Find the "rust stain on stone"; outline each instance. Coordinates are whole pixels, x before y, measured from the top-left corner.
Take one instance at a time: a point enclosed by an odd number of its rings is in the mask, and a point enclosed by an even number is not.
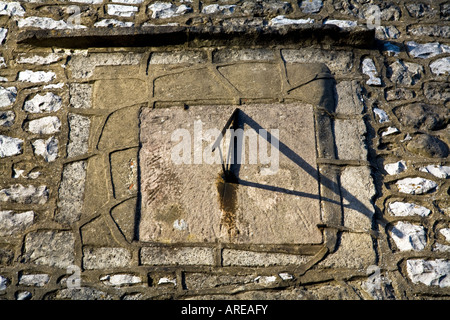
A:
[[[237,193],[238,185],[238,181],[234,174],[230,171],[226,171],[219,174],[217,180],[216,184],[218,192],[218,198],[221,210],[223,214],[221,220],[221,226],[226,228],[230,240],[239,233],[239,231],[236,226]]]

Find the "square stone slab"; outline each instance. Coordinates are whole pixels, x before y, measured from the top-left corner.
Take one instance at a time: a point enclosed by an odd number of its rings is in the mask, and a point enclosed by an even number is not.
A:
[[[178,107],[149,109],[143,109],[140,115],[140,135],[141,147],[139,155],[141,203],[139,230],[139,240],[160,243],[212,243],[217,242],[244,244],[322,244],[322,232],[316,227],[321,221],[313,107],[307,103],[288,104],[245,105],[239,107],[237,117],[220,141],[219,147],[212,153],[212,146],[218,139],[222,130],[238,106],[192,106],[186,110]],[[233,138],[230,129],[242,134]],[[224,162],[222,166],[220,153]]]

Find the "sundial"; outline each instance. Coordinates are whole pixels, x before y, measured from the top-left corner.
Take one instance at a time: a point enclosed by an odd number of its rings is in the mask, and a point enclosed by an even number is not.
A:
[[[321,222],[319,188],[319,180],[316,161],[316,141],[313,106],[305,103],[276,104],[201,106],[143,109],[140,116],[140,175],[141,207],[139,229],[139,240],[160,243],[213,243],[218,242],[240,244],[318,244],[323,242],[322,233],[317,226]]]

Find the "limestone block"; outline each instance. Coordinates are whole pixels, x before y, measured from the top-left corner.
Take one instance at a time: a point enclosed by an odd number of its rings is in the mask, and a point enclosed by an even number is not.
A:
[[[413,85],[417,83],[422,77],[424,73],[424,70],[422,66],[418,64],[409,62],[405,62],[401,60],[398,60],[388,66],[387,71],[387,75],[390,80],[395,83],[403,85]]]
[[[177,6],[171,3],[167,2],[156,2],[148,6],[148,8],[152,13],[151,17],[154,19],[158,18],[163,19],[170,18],[182,15],[188,13],[192,11],[192,8],[187,6],[183,4],[179,6]]]
[[[99,269],[117,268],[130,266],[131,260],[131,255],[130,251],[124,248],[112,247],[103,247],[95,248],[93,247],[83,248],[83,267],[90,270]]]
[[[136,194],[138,189],[137,171],[138,161],[138,148],[129,149],[112,153],[110,158],[111,166],[112,181],[114,188],[114,194],[115,198],[119,199],[124,197],[128,197],[133,194]]]
[[[6,188],[0,190],[0,201],[7,202],[26,204],[44,204],[48,201],[49,192],[46,186],[43,185],[36,187],[32,185],[24,186],[20,184],[16,184]]]
[[[74,248],[75,238],[72,232],[66,231],[35,231],[27,234],[25,238],[24,253],[22,257],[23,262],[49,266],[60,268],[66,268],[74,263]]]
[[[47,93],[43,95],[37,94],[32,98],[24,102],[23,110],[31,113],[54,112],[58,111],[62,106],[62,101],[61,97],[51,92],[47,92]]]
[[[336,113],[340,113],[348,115],[361,114],[363,111],[364,106],[362,101],[361,92],[361,88],[359,84],[356,80],[351,81],[342,81],[336,84]]]
[[[333,74],[345,74],[351,72],[353,65],[353,55],[351,52],[343,51],[328,51],[310,48],[306,48],[302,49],[282,49],[282,55],[284,59],[287,63],[322,63],[326,64]]]
[[[140,253],[140,257],[142,265],[214,265],[214,251],[212,248],[204,247],[165,247],[143,247]]]
[[[69,83],[70,106],[74,108],[87,109],[91,108],[92,90],[92,85],[87,83]]]
[[[449,154],[449,148],[446,143],[434,136],[427,134],[418,134],[412,138],[412,140],[407,143],[406,148],[409,151],[413,153],[424,157],[433,158],[446,158]]]
[[[400,221],[394,225],[391,231],[391,236],[395,243],[397,247],[400,251],[408,251],[412,250],[415,251],[419,251],[423,250],[426,246],[427,240],[425,230],[422,226],[420,226],[406,222]]]
[[[140,9],[136,6],[121,5],[113,4],[108,4],[107,7],[107,14],[110,15],[114,15],[122,17],[133,17],[138,11]]]
[[[0,86],[0,108],[11,106],[16,100],[17,92],[17,88],[15,87],[7,87],[7,88]]]
[[[15,113],[12,111],[0,111],[0,126],[5,127],[10,127],[14,124],[15,120]],[[1,146],[0,148],[1,150]]]
[[[237,266],[260,267],[264,266],[264,267],[276,265],[301,265],[309,261],[310,257],[306,256],[291,254],[274,253],[262,252],[255,252],[242,250],[228,249],[224,249],[222,255],[223,253],[223,266]]]
[[[67,164],[63,167],[62,179],[59,190],[58,210],[55,216],[55,220],[62,223],[69,224],[79,220],[81,216],[83,205],[86,171],[86,161],[80,161]]]
[[[396,108],[394,112],[397,117],[402,124],[407,127],[411,127],[415,129],[430,130],[436,130],[440,129],[445,128],[447,124],[450,120],[450,111],[448,108],[438,105],[430,105],[422,103],[416,103],[404,106]]]
[[[246,98],[260,98],[277,96],[281,90],[281,78],[279,77],[280,73],[278,65],[274,64],[258,63],[256,62],[251,64],[239,64],[224,66],[218,68],[219,72]]]
[[[327,256],[323,261],[319,262],[319,266],[330,268],[351,268],[363,270],[363,269],[375,264],[376,257],[371,236],[367,234],[353,233],[345,232],[347,233],[342,233],[337,250],[333,253]]]
[[[19,277],[19,283],[20,285],[29,286],[42,287],[46,285],[49,281],[51,277],[47,274],[21,274]]]
[[[61,122],[57,116],[47,116],[49,117],[45,117],[34,120],[29,121],[26,125],[27,132],[28,131],[37,134],[53,134],[59,132],[61,127]]]
[[[411,259],[407,261],[407,272],[409,277],[413,283],[420,283],[424,284],[428,286],[437,286],[443,288],[450,287],[450,261],[442,259],[429,260],[419,259]]]
[[[11,210],[5,211],[0,211],[0,236],[8,236],[15,235],[18,233],[23,231],[34,223],[35,214],[33,211],[19,212],[15,212]]]
[[[6,157],[17,155],[22,153],[23,140],[18,138],[9,137],[9,136],[0,135],[0,156],[1,158]]]
[[[356,230],[371,230],[372,226],[372,218],[374,214],[374,209],[371,201],[376,192],[370,170],[368,167],[346,167],[341,174],[341,188],[342,200],[344,208],[344,226]]]
[[[26,71],[21,71],[19,72],[17,80],[23,82],[37,83],[44,82],[49,82],[53,80],[56,76],[54,72],[50,71],[46,72],[47,71],[38,71],[24,70]]]
[[[76,114],[68,114],[69,134],[69,140],[67,146],[67,157],[73,157],[85,154],[88,152],[89,144],[90,122],[90,118],[88,117]]]
[[[338,159],[347,160],[366,160],[368,152],[365,141],[366,127],[364,120],[360,119],[350,119],[348,120],[336,119],[334,128],[335,140],[337,151],[337,155]]]
[[[38,139],[32,142],[33,149],[35,154],[43,157],[46,162],[51,162],[55,161],[58,156],[58,139],[54,137],[51,137],[46,140],[42,139]]]
[[[427,216],[431,213],[431,210],[423,206],[418,205],[414,203],[408,203],[397,201],[389,203],[388,208],[390,213],[395,216],[413,216],[417,215],[422,217]]]
[[[398,188],[399,192],[411,194],[423,194],[428,192],[436,188],[437,187],[437,183],[431,180],[422,178],[420,177],[416,177],[414,178],[405,178],[397,181],[396,184]]]
[[[156,98],[172,101],[187,101],[201,99],[231,98],[228,88],[215,76],[208,69],[204,68],[205,69],[200,69],[185,71],[179,73],[171,74],[159,77],[154,81],[154,93]]]
[[[450,57],[444,57],[446,58],[441,58],[436,60],[430,64],[430,68],[433,74],[434,73],[436,75],[444,75],[450,73]]]

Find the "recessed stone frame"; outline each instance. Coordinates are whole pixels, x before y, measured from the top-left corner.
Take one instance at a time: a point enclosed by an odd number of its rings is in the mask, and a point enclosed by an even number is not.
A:
[[[98,66],[94,68],[81,57],[72,61],[72,74],[83,70],[89,72],[89,81],[84,84],[92,88],[92,108],[77,111],[90,117],[90,134],[89,143],[92,154],[87,158],[86,175],[83,209],[80,221],[84,258],[88,259],[90,252],[99,246],[115,247],[119,246],[139,251],[139,265],[156,266],[165,265],[250,266],[254,263],[246,260],[263,256],[270,260],[270,254],[276,254],[274,265],[290,265],[298,272],[302,273],[324,258],[326,254],[335,251],[338,231],[342,229],[341,189],[339,185],[339,162],[336,158],[336,148],[333,135],[335,100],[335,81],[325,64],[286,63],[282,55],[282,50],[241,49],[240,56],[247,52],[247,59],[236,61],[232,54],[233,50],[208,48],[177,51],[153,51],[139,54],[140,62],[117,66]],[[187,242],[168,243],[139,241],[138,232],[141,199],[139,154],[140,148],[140,115],[143,110],[162,108],[196,108],[201,106],[222,105],[236,106],[277,103],[286,104],[303,103],[313,107],[316,142],[316,162],[320,185],[320,204],[321,222],[318,226],[323,234],[323,242],[318,244],[247,244]],[[233,78],[232,72],[226,77],[220,67],[238,71],[240,78]],[[352,203],[360,203],[351,193],[345,192],[345,201]],[[373,213],[362,204],[357,206],[362,213],[370,217]],[[132,52],[118,54],[126,61],[133,60]],[[92,58],[97,55],[101,57],[102,53],[92,53]]]

